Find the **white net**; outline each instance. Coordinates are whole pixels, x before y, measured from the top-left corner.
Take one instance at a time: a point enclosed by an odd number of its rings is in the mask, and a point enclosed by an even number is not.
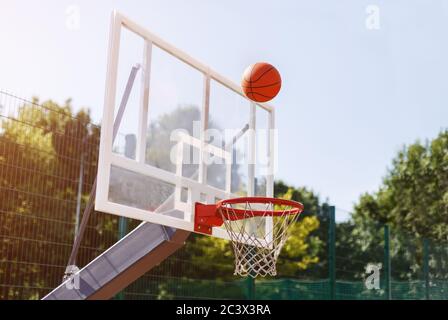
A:
[[[266,200],[262,203],[249,201],[234,203],[228,203],[224,201],[218,209],[230,238],[232,242],[235,256],[235,275],[255,277],[260,276],[274,276],[277,274],[276,265],[279,254],[287,239],[288,239],[290,227],[296,222],[303,209],[301,204],[290,201],[286,201],[282,204],[277,204],[277,200],[273,199],[270,201]]]

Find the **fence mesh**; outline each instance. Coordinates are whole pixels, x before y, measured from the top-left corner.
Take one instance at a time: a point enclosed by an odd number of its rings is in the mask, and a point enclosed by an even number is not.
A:
[[[39,299],[61,283],[73,243],[78,221],[85,207],[96,173],[100,128],[91,122],[87,112],[81,110],[74,116],[69,101],[62,106],[50,101],[41,103],[36,99],[28,100],[0,90],[0,299]],[[315,263],[293,274],[286,272],[290,257],[280,256],[278,277],[254,281],[233,276],[233,257],[221,253],[232,252],[227,242],[214,243],[218,249],[215,258],[205,260],[197,248],[211,246],[210,238],[192,234],[186,246],[117,295],[117,299],[387,299],[448,299],[448,249],[445,243],[416,238],[399,230],[389,230],[379,223],[365,234],[358,234],[353,222],[333,223],[328,205],[304,213],[304,217],[313,215],[318,219],[319,227],[312,234],[321,240]],[[99,255],[136,226],[139,222],[95,212],[91,216],[77,259],[77,266],[82,267]],[[379,284],[373,278],[375,267],[379,268]]]

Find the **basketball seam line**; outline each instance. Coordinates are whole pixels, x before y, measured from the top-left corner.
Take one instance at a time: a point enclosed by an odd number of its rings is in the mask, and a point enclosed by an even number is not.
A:
[[[281,81],[279,81],[268,85],[260,86],[241,86],[244,88],[249,88],[253,89],[260,88],[264,88],[274,86],[278,84],[281,84]]]
[[[259,76],[258,79],[254,80],[254,81],[250,81],[250,83],[254,83],[258,81],[266,74],[272,70],[276,69],[273,67],[272,67],[266,71]],[[252,77],[252,73],[251,76]],[[250,79],[252,80],[252,78]]]
[[[252,94],[253,96],[255,95],[259,95],[266,98],[272,98],[271,96],[267,96],[254,91],[250,91],[246,93],[248,94]]]

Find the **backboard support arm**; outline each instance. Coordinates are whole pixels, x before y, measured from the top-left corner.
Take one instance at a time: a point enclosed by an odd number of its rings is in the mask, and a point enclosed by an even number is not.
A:
[[[97,182],[97,178],[95,178],[89,197],[86,207],[84,211],[79,229],[77,234],[75,240],[70,257],[68,262],[68,266],[76,265],[76,258],[79,251],[80,245],[84,235],[90,215],[93,210],[95,201]],[[121,101],[113,127],[113,137],[112,141],[113,143],[118,133],[119,128],[133,87],[138,72],[141,68],[140,64],[136,64],[136,65],[132,67]],[[65,277],[69,276],[66,271]],[[71,268],[67,268],[68,271]]]

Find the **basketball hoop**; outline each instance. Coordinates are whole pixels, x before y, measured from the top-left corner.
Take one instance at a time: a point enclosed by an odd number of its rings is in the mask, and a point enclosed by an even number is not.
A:
[[[231,239],[235,256],[235,275],[256,277],[260,276],[264,277],[269,275],[273,276],[277,275],[276,263],[281,250],[289,235],[288,230],[297,220],[303,210],[303,204],[289,200],[260,197],[245,197],[220,201],[214,205],[196,204],[195,231],[207,234],[212,234],[212,227],[218,227],[223,224]],[[265,227],[270,223],[270,228]]]

